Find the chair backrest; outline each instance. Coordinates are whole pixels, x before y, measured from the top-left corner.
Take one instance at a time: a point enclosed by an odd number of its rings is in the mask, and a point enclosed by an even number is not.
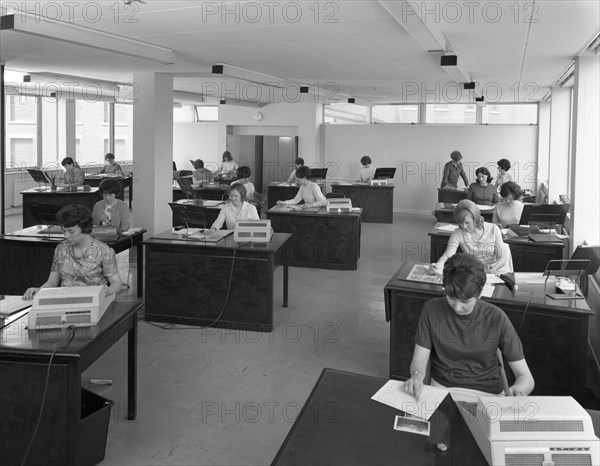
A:
[[[174,222],[185,224],[186,228],[208,228],[207,216],[208,212],[207,208],[190,204],[169,203],[175,217],[179,217],[178,219],[174,217]]]
[[[188,199],[197,199],[198,197],[197,193],[194,191],[193,187],[193,183],[191,178],[185,178],[180,176],[177,180],[181,189]]]
[[[37,224],[48,225],[57,225],[59,224],[56,218],[56,214],[63,206],[59,205],[40,203],[29,203],[28,207],[35,220]]]
[[[330,192],[325,195],[326,199],[339,198],[345,198],[345,195],[342,193]]]

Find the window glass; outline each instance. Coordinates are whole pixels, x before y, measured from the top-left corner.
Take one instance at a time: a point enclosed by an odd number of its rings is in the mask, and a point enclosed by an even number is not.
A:
[[[482,124],[512,124],[535,125],[537,124],[538,109],[536,104],[512,104],[508,105],[487,105],[482,108]]]
[[[6,169],[24,169],[27,167],[33,167],[38,165],[37,156],[37,146],[36,142],[37,130],[37,105],[35,97],[28,96],[10,95],[5,101],[5,109],[7,118],[5,147],[6,153]]]
[[[324,122],[331,124],[366,124],[367,122],[368,108],[364,106],[353,104],[347,104],[339,103],[337,104],[330,104],[324,105]]]
[[[115,104],[115,144],[114,151],[116,162],[129,161],[133,160],[133,145],[132,141],[133,129],[133,105],[121,104]]]
[[[409,124],[414,123],[418,123],[419,115],[419,105],[376,105],[372,107],[372,123],[405,123]]]
[[[182,106],[174,106],[173,111],[173,121],[176,122],[190,123],[194,121],[194,117],[193,112],[194,107],[187,105]]]
[[[426,104],[426,123],[431,124],[476,124],[476,104],[438,104]]]
[[[106,151],[105,140],[108,141],[109,135],[109,128],[105,117],[107,113],[105,109],[105,103],[82,100],[76,100],[76,121],[82,123],[77,128],[77,133],[76,137],[80,139],[80,143],[76,147],[76,157],[79,164],[83,169],[85,165],[92,164],[97,165],[103,163]]]
[[[218,121],[218,106],[195,106],[196,117],[195,121]]]
[[[60,166],[56,164],[61,161],[58,160],[57,145],[57,112],[58,102],[56,99],[46,98],[41,98],[42,108],[42,120],[41,135],[42,139],[41,143],[42,149],[41,158],[42,156],[41,165],[44,169],[54,169]]]

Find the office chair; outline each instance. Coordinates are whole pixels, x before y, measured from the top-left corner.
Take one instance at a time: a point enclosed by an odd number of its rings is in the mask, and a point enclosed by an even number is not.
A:
[[[574,251],[569,260],[590,260],[590,264],[585,275],[584,273],[580,277],[579,287],[582,293],[587,299],[588,295],[588,275],[595,275],[600,267],[600,246],[584,245],[580,245]]]
[[[330,192],[325,195],[326,199],[341,198],[345,198],[345,195],[342,193],[338,193]]]

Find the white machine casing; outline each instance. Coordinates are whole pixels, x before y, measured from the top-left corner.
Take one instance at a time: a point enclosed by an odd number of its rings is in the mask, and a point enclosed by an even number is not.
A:
[[[273,231],[270,220],[246,220],[242,221],[237,221],[234,231],[234,242],[251,242],[266,243],[270,242],[273,234]]]
[[[34,297],[32,308],[29,312],[29,321],[28,325],[30,330],[75,326],[80,327],[89,326],[97,324],[110,304],[114,301],[115,295],[105,296],[107,286],[76,286],[74,287],[42,288]]]
[[[343,198],[333,198],[327,200],[326,211],[329,213],[347,213],[352,212],[352,204],[351,199]]]
[[[600,440],[595,436],[592,420],[588,413],[571,396],[554,396],[502,397],[479,397],[475,416],[459,402],[459,408],[472,434],[489,465],[497,466],[560,465],[600,465]]]

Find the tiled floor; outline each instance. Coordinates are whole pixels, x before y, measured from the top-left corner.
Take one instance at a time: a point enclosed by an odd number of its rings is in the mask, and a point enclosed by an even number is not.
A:
[[[126,421],[126,345],[123,339],[84,374],[84,378],[112,378],[113,386],[91,386],[92,390],[114,401],[104,464],[175,464],[201,465],[270,464],[323,368],[327,367],[384,377],[388,376],[389,328],[384,317],[383,287],[403,260],[402,251],[419,248],[433,222],[433,218],[396,215],[394,225],[363,224],[361,257],[358,271],[332,271],[290,267],[289,308],[282,308],[282,269],[276,271],[274,300],[276,328],[273,333],[240,332],[229,330],[193,328],[165,330],[140,320],[138,350],[138,419],[132,422]],[[132,286],[126,298],[123,293],[119,299],[134,299],[136,265],[132,265]],[[125,280],[129,265],[125,257],[119,261],[121,274]]]

